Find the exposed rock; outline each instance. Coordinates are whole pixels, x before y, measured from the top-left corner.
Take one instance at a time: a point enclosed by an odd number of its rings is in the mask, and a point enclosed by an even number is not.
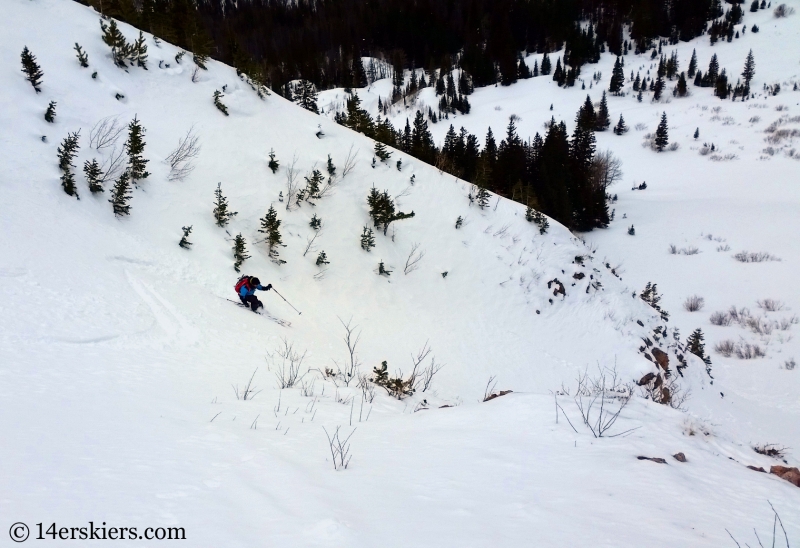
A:
[[[638,461],[639,460],[649,460],[658,463],[665,464],[667,463],[665,459],[658,457],[637,456]]]
[[[800,487],[800,470],[796,467],[786,467],[778,465],[770,467],[770,473],[774,474],[783,479],[793,484],[798,487]]]
[[[642,321],[638,319],[636,323],[641,326],[644,327],[644,325]]]
[[[580,280],[584,278],[585,276],[585,274],[581,272],[578,272],[573,274],[573,278],[577,280]]]
[[[505,390],[497,393],[493,393],[488,396],[484,401],[484,402],[489,401],[502,396],[512,393],[512,390]]]
[[[640,386],[644,386],[648,384],[656,378],[656,374],[651,372],[642,377],[638,382],[639,387]]]
[[[674,453],[673,457],[676,460],[683,463],[687,462],[687,460],[683,452],[679,452],[675,454]]]
[[[766,473],[766,470],[762,467],[756,467],[752,465],[747,465],[747,468],[759,472]]]
[[[657,364],[664,370],[668,370],[669,362],[669,357],[667,353],[656,347],[655,346],[652,350],[653,357],[655,358]]]

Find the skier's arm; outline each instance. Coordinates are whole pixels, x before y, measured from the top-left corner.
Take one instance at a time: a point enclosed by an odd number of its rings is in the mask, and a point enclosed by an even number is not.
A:
[[[259,285],[256,289],[264,291],[267,291],[271,289],[273,285],[269,284],[265,285],[267,286],[263,286],[259,284]]]

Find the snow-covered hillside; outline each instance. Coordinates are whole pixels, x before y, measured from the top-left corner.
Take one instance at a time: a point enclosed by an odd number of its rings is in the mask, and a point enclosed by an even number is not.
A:
[[[691,356],[681,382],[694,393],[684,413],[634,396],[605,437],[596,438],[583,423],[574,397],[554,394],[582,372],[614,369],[625,384],[655,370],[638,349],[661,323],[656,312],[631,294],[651,278],[616,240],[627,237],[618,223],[590,247],[553,221],[545,236],[525,220],[523,207],[495,197],[484,211],[469,202],[470,186],[396,151],[391,162],[371,166],[374,142],[272,95],[262,98],[229,67],[210,61],[207,71],[196,71],[189,54],[176,62],[177,48],[147,36],[148,68],[118,69],[101,37],[98,13],[68,0],[9,0],[4,8],[0,137],[0,391],[3,475],[0,511],[6,522],[47,525],[84,528],[91,521],[117,527],[183,527],[191,546],[516,546],[527,544],[584,546],[718,546],[730,539],[725,528],[742,540],[771,526],[773,503],[792,539],[800,537],[800,490],[784,480],[747,469],[779,462],[753,452],[748,443],[800,439],[789,419],[760,417],[750,430],[731,427],[748,410],[760,411],[764,401],[738,405],[731,416],[717,403],[716,386],[727,381],[717,367],[713,388],[701,362]],[[81,170],[85,160],[107,161],[115,147],[90,147],[90,134],[99,120],[116,118],[123,126],[135,117],[144,125],[149,176],[134,189],[130,217],[115,218],[107,195],[91,195]],[[441,369],[429,389],[397,401],[378,388],[325,374],[348,360],[340,319],[359,327],[360,374],[368,375],[385,360],[390,374],[409,373],[414,355],[428,342]],[[292,323],[286,328],[235,306],[232,238],[241,232],[251,256],[241,270],[273,284],[303,315],[270,292],[261,295],[271,313]],[[369,253],[358,245],[363,226],[371,225],[366,198],[372,186],[393,196],[399,209],[415,216],[394,222]],[[286,209],[288,167],[294,164],[298,180],[325,165],[329,156],[337,167],[335,186],[325,198]],[[636,244],[660,245],[659,222],[687,203],[668,203],[649,220],[636,200],[657,196],[655,185],[631,197],[620,192],[618,218],[628,206],[637,228]],[[202,146],[193,172],[183,181],[170,181],[166,158],[191,127]],[[68,133],[81,131],[76,163],[79,201],[61,191],[56,150]],[[270,204],[277,208],[283,237],[282,266],[270,261],[258,227]],[[754,251],[745,226],[692,226],[699,221],[685,217],[686,236],[674,233],[672,244],[708,231]],[[304,356],[302,385],[278,390],[283,343]],[[766,274],[787,293],[769,293],[797,308],[782,277],[794,258],[778,241],[768,249],[785,261],[737,268],[782,268]],[[640,152],[638,132],[619,138],[645,164],[682,158],[708,170],[707,158],[689,156],[690,144],[662,158]],[[337,429],[350,440],[352,460],[346,470],[335,471],[327,437]],[[512,90],[549,117],[549,105],[524,88],[534,82],[474,94],[475,120],[486,107],[480,95]],[[27,45],[45,72],[38,95],[20,70],[20,53]],[[225,229],[215,225],[211,208],[218,182],[237,215]],[[661,278],[670,261],[705,257],[670,257],[665,253],[650,268],[670,300],[680,299]],[[784,425],[788,438],[751,439],[744,437],[770,420],[771,437]],[[481,403],[490,377],[514,393]],[[791,212],[790,198],[774,178],[770,196]],[[777,158],[753,166],[753,174],[790,165]],[[416,270],[404,268],[415,243],[424,254]],[[178,247],[182,226],[193,226],[191,250]],[[632,273],[617,278],[605,264],[623,260]],[[88,54],[89,68],[81,68],[72,49],[77,41]],[[796,376],[767,384],[775,391],[790,390]],[[214,107],[213,91],[221,90],[229,117]],[[252,398],[238,399],[250,378],[260,392]],[[55,123],[43,120],[49,101],[57,102]],[[266,165],[272,148],[281,166],[274,175]],[[789,417],[800,413],[795,397],[782,407]],[[313,213],[323,220],[317,240],[309,223]],[[319,268],[314,261],[323,249],[331,264]],[[128,40],[136,38],[135,28],[119,25]],[[715,285],[700,286],[710,304]],[[533,114],[519,112],[525,122],[541,124]],[[742,165],[712,164],[740,174]],[[666,466],[636,456],[665,457]],[[678,181],[696,175],[680,166]],[[684,464],[670,457],[679,451],[688,457]],[[347,157],[357,160],[343,177]],[[656,110],[641,108],[642,122]],[[711,419],[698,420],[695,405]],[[392,274],[378,275],[380,261]],[[743,188],[757,180],[733,181]]]

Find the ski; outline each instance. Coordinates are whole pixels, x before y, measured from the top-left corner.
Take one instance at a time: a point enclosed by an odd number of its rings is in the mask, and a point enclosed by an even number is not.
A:
[[[262,307],[256,314],[260,315],[284,327],[291,327],[291,322],[278,318],[266,312]],[[226,300],[235,304],[239,307],[245,309],[252,312],[250,309],[250,307],[245,305],[240,302],[235,301],[226,298]]]

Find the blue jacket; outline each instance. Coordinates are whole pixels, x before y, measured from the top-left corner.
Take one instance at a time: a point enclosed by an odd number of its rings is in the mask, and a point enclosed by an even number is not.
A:
[[[242,298],[254,294],[256,290],[268,291],[267,287],[260,284],[258,286],[248,289],[247,284],[246,284],[241,287],[238,295]]]

